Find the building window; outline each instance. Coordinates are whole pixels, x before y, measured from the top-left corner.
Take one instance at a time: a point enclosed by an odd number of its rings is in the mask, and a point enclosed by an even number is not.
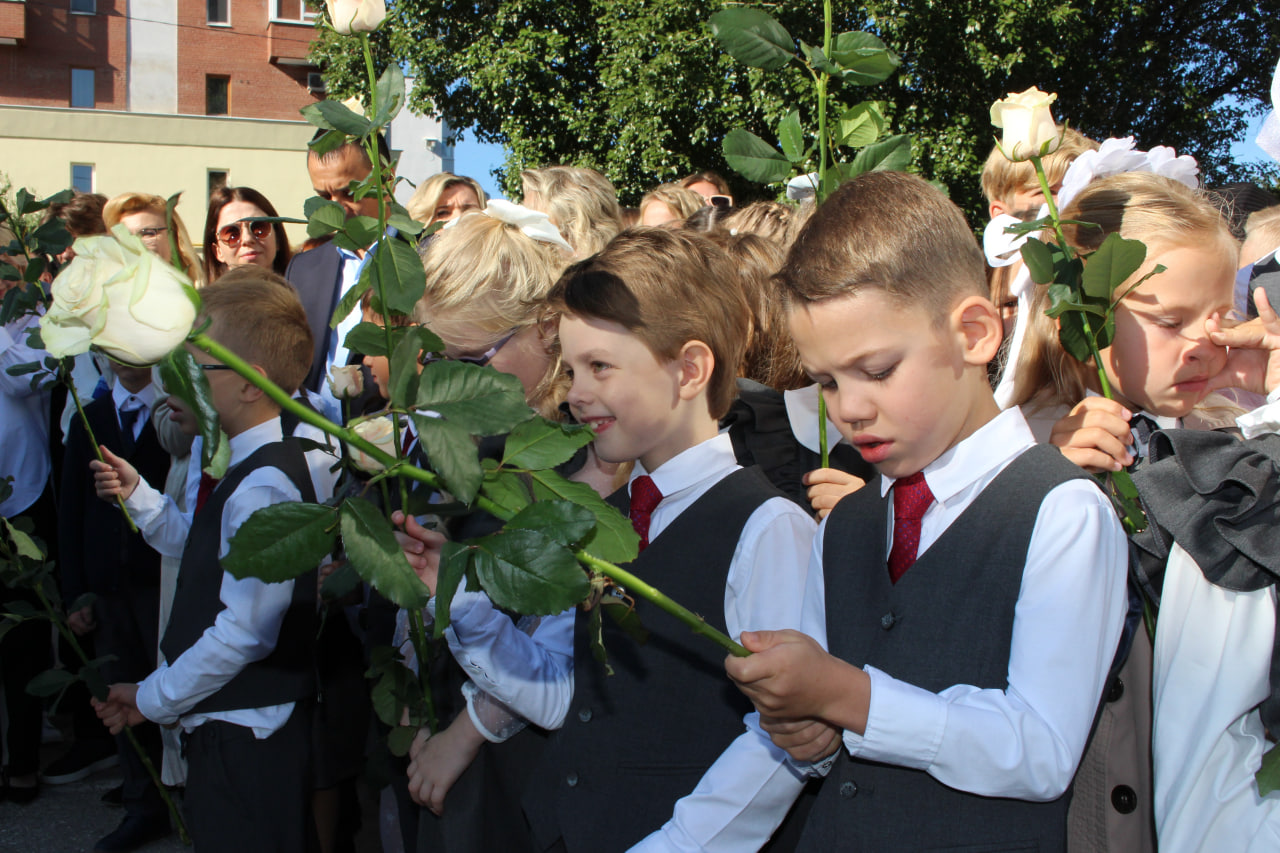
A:
[[[209,169],[207,173],[207,192],[209,196],[218,190],[228,185],[228,170],[221,170]]]
[[[93,109],[96,105],[95,96],[95,71],[91,69],[71,68],[71,88],[70,107],[75,108]]]
[[[214,24],[226,25],[230,24],[229,15],[229,0],[207,0],[207,23]]]
[[[93,185],[94,171],[93,165],[89,164],[71,164],[71,182],[72,188],[79,192],[86,193],[92,193],[94,189]]]
[[[229,77],[210,75],[206,75],[206,115],[215,116],[229,115]]]
[[[70,0],[70,12],[77,14],[86,14],[91,15],[96,13],[96,0]]]

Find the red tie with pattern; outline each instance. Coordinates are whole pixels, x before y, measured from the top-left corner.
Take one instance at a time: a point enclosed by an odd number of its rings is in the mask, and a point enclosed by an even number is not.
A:
[[[908,477],[897,480],[892,487],[894,507],[893,545],[887,562],[891,581],[895,584],[916,560],[920,540],[921,520],[934,499],[922,473],[917,473]]]
[[[219,478],[215,478],[205,472],[202,472],[197,494],[196,504],[193,515],[201,510],[219,481]]]
[[[649,531],[651,514],[664,497],[649,476],[643,475],[632,481],[630,489],[630,503],[629,516],[634,528],[640,537],[639,547],[641,551],[649,545]]]

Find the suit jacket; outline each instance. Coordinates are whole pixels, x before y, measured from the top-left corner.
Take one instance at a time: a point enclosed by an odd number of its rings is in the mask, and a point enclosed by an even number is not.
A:
[[[131,532],[117,506],[97,498],[89,462],[96,458],[81,420],[74,418],[69,428],[61,480],[58,527],[60,581],[67,608],[83,593],[109,594],[125,588],[140,586],[159,586],[160,555],[146,544],[140,533]],[[171,457],[160,445],[150,418],[146,419],[138,440],[129,448],[121,431],[111,394],[85,405],[85,413],[97,440],[134,466],[148,483],[163,484],[167,475]]]
[[[342,276],[342,259],[335,244],[329,242],[314,249],[294,256],[286,271],[286,277],[298,293],[305,309],[313,337],[313,363],[304,383],[305,388],[318,392],[326,376],[326,363],[332,335],[337,332],[329,327],[329,322],[341,296]]]

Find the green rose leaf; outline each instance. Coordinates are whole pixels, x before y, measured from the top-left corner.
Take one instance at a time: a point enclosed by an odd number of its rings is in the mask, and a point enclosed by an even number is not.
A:
[[[362,251],[373,244],[378,238],[380,232],[378,219],[367,216],[357,216],[344,220],[340,230],[336,234],[334,238],[334,244],[352,252]]]
[[[472,561],[482,587],[498,607],[533,616],[553,615],[573,607],[586,598],[589,591],[589,580],[570,551],[541,532],[524,529],[510,529],[469,542],[473,546]]]
[[[18,556],[38,562],[44,560],[44,554],[31,536],[13,526],[7,518],[0,517],[0,522],[3,526],[5,534],[9,540],[13,542]]]
[[[185,347],[177,347],[159,363],[163,383],[168,393],[178,397],[197,418],[202,439],[202,453],[201,468],[215,477],[220,477],[225,473],[230,457],[229,442],[221,429],[218,414],[213,405],[208,379],[191,354]]]
[[[829,59],[821,48],[812,46],[801,40],[800,45],[802,54],[812,68],[832,76],[838,76],[842,70]]]
[[[324,100],[304,106],[300,111],[310,124],[322,128],[339,131],[349,136],[362,137],[370,132],[371,124],[367,118],[353,111],[341,103],[333,100]]]
[[[387,735],[388,750],[396,757],[403,757],[407,755],[418,730],[416,726],[401,726],[397,725]]]
[[[310,210],[306,214],[308,220],[307,227],[308,237],[315,238],[324,237],[339,231],[345,226],[345,212],[341,205],[335,202],[320,199],[313,197],[321,202]],[[313,200],[309,199],[308,204]]]
[[[887,79],[900,64],[898,56],[889,50],[879,38],[867,32],[845,32],[835,37],[831,58],[842,68],[842,76],[845,81],[862,86],[875,84]]]
[[[784,66],[794,55],[794,41],[786,29],[767,13],[759,9],[744,7],[724,9],[710,17],[710,28],[722,47],[734,58],[748,66],[765,70],[775,70]]]
[[[775,183],[783,180],[791,174],[792,168],[791,161],[767,142],[751,132],[741,129],[734,129],[727,134],[722,144],[723,153],[729,165],[742,175],[750,180],[761,183]]]
[[[43,224],[34,231],[31,236],[36,244],[37,251],[43,254],[55,256],[63,251],[73,243],[75,238],[67,230],[61,219],[54,218]],[[42,260],[37,257],[31,260]]]
[[[908,136],[899,134],[884,139],[861,149],[852,161],[839,167],[840,178],[847,180],[870,171],[899,171],[907,169],[911,165],[912,159],[911,142]]]
[[[538,530],[550,539],[570,547],[575,546],[587,536],[595,526],[595,518],[590,510],[568,500],[535,502],[519,512],[507,522],[506,529],[525,529]]]
[[[525,401],[523,386],[515,376],[477,365],[445,360],[431,363],[424,368],[414,408],[431,411],[477,436],[500,435],[535,416]]]
[[[333,507],[299,502],[286,502],[265,507],[254,512],[239,528],[229,542],[229,552],[221,561],[222,567],[237,579],[252,577],[271,583],[289,580],[316,568],[325,555],[333,551],[337,536],[336,511]]]
[[[389,226],[396,228],[403,235],[415,236],[420,234],[425,228],[423,224],[411,219],[406,212],[394,211],[389,214],[387,221]]]
[[[1280,789],[1280,748],[1273,747],[1263,756],[1261,764],[1255,775],[1259,796],[1265,797],[1272,792]]]
[[[1089,337],[1085,330],[1082,315],[1076,311],[1067,311],[1059,316],[1059,338],[1064,350],[1077,360],[1087,364],[1092,357]]]
[[[510,470],[498,470],[492,466],[497,464],[494,460],[485,460],[485,472],[480,492],[486,497],[509,510],[517,512],[530,504],[531,498],[524,479],[525,475]]]
[[[554,422],[542,417],[534,417],[516,426],[506,438],[502,464],[529,469],[552,468],[569,460],[579,449],[592,441],[594,435],[588,427]]]
[[[1021,248],[1021,256],[1034,283],[1041,284],[1051,284],[1054,280],[1054,258],[1048,245],[1037,238],[1028,238]]]
[[[552,470],[536,471],[531,474],[534,495],[537,500],[568,500],[591,511],[596,520],[595,530],[582,544],[583,549],[601,559],[620,564],[634,560],[638,553],[639,538],[629,519],[625,517],[614,507],[601,498],[592,487],[584,483],[570,481]]]
[[[343,146],[348,140],[347,135],[340,131],[331,129],[315,140],[308,143],[310,149],[315,155],[320,157]],[[310,122],[315,125],[314,121]]]
[[[430,351],[431,347],[439,343],[438,338],[422,326],[402,327],[401,336],[393,351],[390,361],[390,387],[388,391],[392,405],[401,408],[411,408],[419,391],[419,358],[424,349]]]
[[[385,646],[374,650],[368,675],[376,680],[370,691],[371,704],[378,719],[386,725],[394,727],[400,722],[402,708],[411,704],[411,698],[417,687],[417,680],[413,672],[397,657],[390,656],[397,653]]]
[[[320,593],[325,600],[336,600],[344,597],[353,591],[362,582],[359,575],[349,562],[343,562],[336,568],[321,582]]]
[[[864,101],[845,111],[839,118],[837,137],[838,144],[853,148],[862,148],[876,141],[882,132],[886,124],[880,102]]]
[[[782,150],[786,157],[793,163],[799,163],[804,159],[805,151],[803,130],[801,126],[799,110],[793,110],[782,119],[778,129],[779,138]]]
[[[1082,286],[1085,295],[1110,302],[1113,292],[1139,269],[1146,259],[1147,249],[1141,241],[1125,239],[1118,233],[1110,233],[1103,241],[1097,250],[1088,256],[1082,275]]]
[[[384,303],[379,313],[384,313],[388,310],[404,315],[412,314],[414,307],[421,297],[425,288],[425,272],[422,262],[415,249],[406,239],[399,237],[388,237],[378,243],[373,252],[373,258],[361,275],[362,281],[375,267],[382,287],[381,297],[375,288],[375,308],[380,298]]]
[[[76,674],[64,669],[51,669],[43,672],[34,677],[26,686],[26,692],[31,695],[43,698],[51,697],[61,693],[78,680]]]
[[[450,611],[452,599],[465,576],[471,558],[472,550],[468,545],[451,541],[443,544],[438,574],[435,601],[435,614],[434,637],[441,638],[450,623]]]
[[[411,568],[396,539],[390,522],[374,504],[362,498],[353,497],[345,500],[341,505],[340,522],[344,548],[350,561],[362,578],[392,603],[406,610],[420,609],[426,605],[429,595],[427,588]]]
[[[475,443],[466,429],[450,421],[416,414],[412,416],[418,436],[432,467],[443,479],[446,487],[457,499],[465,503],[471,503],[480,488],[484,474],[480,464]]]
[[[406,91],[404,75],[398,63],[393,62],[388,64],[375,87],[375,95],[378,109],[372,123],[374,127],[381,128],[390,122],[400,111],[405,102]]]
[[[387,331],[389,331],[393,349],[407,331],[406,327],[393,327],[385,331],[383,327],[375,323],[365,321],[358,324],[349,332],[343,342],[344,346],[352,352],[373,356],[387,356]]]
[[[105,701],[109,693],[109,686],[100,667],[110,658],[99,658],[81,667],[78,672],[78,677],[85,682],[91,694],[100,701]]]

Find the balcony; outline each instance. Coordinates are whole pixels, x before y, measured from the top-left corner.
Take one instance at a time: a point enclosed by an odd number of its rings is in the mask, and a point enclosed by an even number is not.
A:
[[[27,10],[25,0],[0,0],[0,46],[20,46],[25,43],[26,31],[26,14]]]
[[[314,25],[310,23],[271,21],[268,25],[268,41],[269,61],[276,64],[305,66],[311,64],[308,60],[309,46],[315,35]],[[6,5],[1,0],[0,5]]]

